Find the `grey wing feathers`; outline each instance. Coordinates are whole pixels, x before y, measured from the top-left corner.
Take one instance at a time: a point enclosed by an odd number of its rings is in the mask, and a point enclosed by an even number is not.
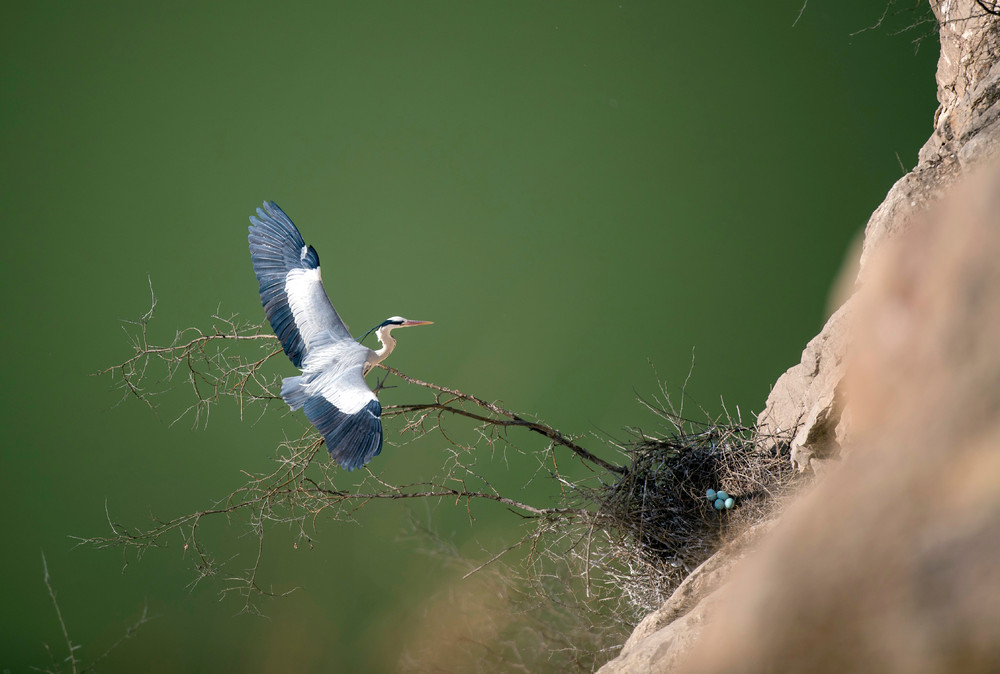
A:
[[[381,405],[365,383],[359,364],[333,373],[314,373],[308,370],[302,376],[290,377],[283,380],[281,395],[293,410],[302,408],[310,421],[323,435],[327,448],[333,458],[344,468],[350,471],[366,464],[382,450]]]
[[[334,341],[352,338],[330,301],[320,279],[318,255],[312,247],[306,245],[300,233],[287,215],[273,202],[264,202],[263,208],[258,208],[256,217],[251,216],[248,239],[252,262],[259,284],[259,293],[267,318],[288,356],[296,366],[301,367],[306,354],[317,340]]]
[[[381,406],[378,400],[371,400],[364,408],[353,414],[346,414],[321,396],[314,396],[305,401],[304,411],[308,419],[323,435],[328,450],[333,458],[344,468],[349,471],[364,465],[381,452],[382,446]]]

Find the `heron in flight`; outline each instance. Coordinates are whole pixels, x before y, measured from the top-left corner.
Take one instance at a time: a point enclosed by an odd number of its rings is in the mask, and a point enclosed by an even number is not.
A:
[[[287,215],[273,202],[264,202],[250,222],[248,241],[253,267],[259,283],[259,293],[268,321],[287,355],[303,374],[283,379],[281,396],[292,410],[303,409],[307,418],[322,434],[330,454],[341,466],[349,471],[364,465],[381,452],[382,444],[381,407],[376,395],[363,379],[373,366],[387,358],[397,344],[390,332],[396,328],[432,324],[393,316],[372,329],[381,343],[381,349],[371,350],[355,340],[333,306],[322,284],[319,259],[314,247],[306,245],[300,233]]]

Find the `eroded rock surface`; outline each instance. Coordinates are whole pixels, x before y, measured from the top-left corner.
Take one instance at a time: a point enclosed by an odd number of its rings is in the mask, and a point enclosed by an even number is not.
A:
[[[833,466],[817,489],[789,511],[749,564],[739,564],[749,548],[736,546],[722,550],[695,571],[664,606],[641,622],[618,658],[599,670],[606,674],[632,672],[876,671],[949,672],[1000,671],[1000,567],[993,562],[1000,554],[1000,490],[990,485],[1000,480],[1000,176],[997,169],[952,199],[949,209],[927,218],[961,178],[996,160],[1000,145],[1000,19],[974,0],[930,0],[941,27],[941,53],[937,74],[939,104],[932,136],[920,151],[918,166],[894,185],[867,224],[856,293],[836,311],[796,364],[778,379],[758,420],[765,434],[793,433],[792,460],[801,472]]]
[[[846,359],[845,395],[853,412],[854,436],[843,462],[782,516],[771,536],[735,572],[702,622],[708,626],[676,671],[688,674],[707,672],[895,672],[913,674],[983,674],[1000,671],[1000,490],[1000,187],[1000,165],[962,184],[936,213],[884,247],[871,258],[868,282],[858,295],[853,343]]]
[[[941,54],[936,75],[940,107],[935,115],[934,132],[921,150],[918,165],[894,185],[866,224],[858,282],[864,284],[869,260],[874,251],[925,216],[962,174],[996,156],[1000,141],[1000,17],[989,14],[974,0],[931,1],[931,6],[940,23]],[[766,434],[796,429],[791,447],[793,464],[802,472],[840,453],[840,439],[850,430],[841,426],[843,402],[839,387],[843,377],[842,361],[847,345],[847,328],[855,300],[851,298],[831,317],[819,335],[808,344],[798,365],[791,368],[777,381],[758,420]]]

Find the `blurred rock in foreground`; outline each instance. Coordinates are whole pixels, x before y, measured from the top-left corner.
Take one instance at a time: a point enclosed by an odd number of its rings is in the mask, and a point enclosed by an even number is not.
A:
[[[871,261],[865,285],[857,296],[843,386],[852,428],[842,461],[833,466],[812,491],[788,509],[773,530],[731,576],[706,583],[686,613],[646,618],[619,658],[605,666],[602,672],[849,672],[968,673],[1000,671],[1000,513],[1000,168],[995,168],[959,187],[937,212],[885,246]],[[720,554],[740,561],[726,549]]]
[[[1000,672],[1000,444],[1000,170],[995,169],[958,189],[944,208],[876,255],[857,309],[853,342],[846,359],[845,393],[853,424],[845,458],[805,499],[788,510],[771,536],[737,573],[718,599],[711,623],[686,660],[685,672],[936,672]]]
[[[893,187],[867,225],[858,292],[845,303],[804,351],[802,361],[778,380],[759,421],[766,432],[799,430],[790,450],[797,468],[820,474],[817,486],[790,507],[760,542],[737,540],[696,570],[665,606],[644,619],[618,656],[599,671],[605,674],[640,672],[906,672],[911,674],[1000,672],[1000,497],[1000,61],[1000,19],[976,0],[930,1],[940,25],[942,53],[937,72],[939,109],[918,166]]]

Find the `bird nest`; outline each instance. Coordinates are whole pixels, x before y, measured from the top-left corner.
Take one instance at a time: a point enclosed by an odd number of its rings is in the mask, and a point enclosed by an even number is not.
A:
[[[739,532],[771,516],[780,497],[786,494],[796,475],[789,461],[787,438],[762,437],[756,429],[738,423],[700,424],[673,418],[675,432],[659,438],[640,433],[637,439],[624,449],[630,459],[627,472],[617,481],[595,488],[590,496],[597,505],[619,572],[611,571],[615,583],[625,590],[635,607],[644,610],[658,607],[690,572]],[[724,491],[732,500],[729,509],[709,491]]]

